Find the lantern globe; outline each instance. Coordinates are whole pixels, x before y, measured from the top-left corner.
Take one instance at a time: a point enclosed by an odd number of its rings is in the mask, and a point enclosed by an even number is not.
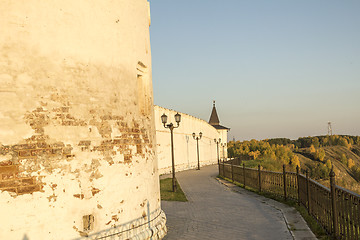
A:
[[[175,120],[177,123],[178,124],[179,124],[181,120],[181,116],[178,112],[175,116]]]
[[[164,125],[166,124],[167,120],[167,115],[165,115],[165,113],[161,116],[161,120]]]

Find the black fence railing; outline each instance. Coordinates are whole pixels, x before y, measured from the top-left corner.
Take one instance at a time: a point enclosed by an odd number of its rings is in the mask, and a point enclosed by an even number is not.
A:
[[[328,234],[330,234],[336,239],[349,239],[360,240],[360,195],[354,193],[335,184],[335,175],[333,171],[330,172],[330,189],[309,178],[308,173],[305,175],[299,173],[299,168],[297,167],[295,172],[286,171],[284,164],[282,172],[277,172],[261,170],[260,164],[257,169],[251,168],[246,168],[243,163],[241,167],[239,160],[231,160],[219,163],[219,175],[246,186],[256,189],[261,192],[265,192],[284,197],[285,200],[289,198],[294,200],[305,207],[308,211],[322,226]]]

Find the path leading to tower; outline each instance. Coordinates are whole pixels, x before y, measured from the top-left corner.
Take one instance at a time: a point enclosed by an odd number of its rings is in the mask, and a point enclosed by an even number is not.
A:
[[[215,179],[218,173],[217,166],[212,166],[202,167],[200,171],[192,170],[176,173],[176,177],[188,199],[188,202],[178,202],[162,201],[162,208],[165,212],[167,217],[168,234],[165,238],[166,240],[209,239],[248,239],[255,240],[272,239],[277,240],[282,239],[286,240],[299,239],[316,239],[303,222],[297,238],[294,233],[289,230],[293,224],[285,224],[289,216],[280,208],[282,204],[237,187],[224,185]],[[302,219],[293,219],[290,221],[300,222]],[[291,217],[298,218],[294,211]],[[284,204],[285,212],[287,207]],[[290,207],[288,211],[293,211]]]

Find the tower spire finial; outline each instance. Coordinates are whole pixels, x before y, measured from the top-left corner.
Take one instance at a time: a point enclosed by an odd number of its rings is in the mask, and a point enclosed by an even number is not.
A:
[[[215,100],[213,100],[213,106],[215,106]]]

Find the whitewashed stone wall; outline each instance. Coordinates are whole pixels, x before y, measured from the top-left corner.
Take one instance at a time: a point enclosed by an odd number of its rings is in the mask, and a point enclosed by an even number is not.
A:
[[[220,129],[218,130],[221,141],[221,144],[220,142],[219,147],[220,159],[226,158],[228,157],[227,148],[227,144],[228,130],[224,129]]]
[[[175,170],[178,171],[197,168],[197,145],[196,140],[193,139],[192,134],[194,131],[198,137],[199,132],[203,133],[202,137],[199,141],[199,151],[200,167],[205,165],[216,164],[217,162],[217,146],[214,140],[221,138],[223,142],[227,142],[227,130],[218,132],[215,128],[203,120],[181,112],[181,120],[179,128],[174,129],[174,148]],[[172,110],[157,106],[155,106],[155,118],[157,149],[159,173],[160,174],[170,173],[172,164],[171,160],[170,129],[165,129],[161,121],[161,115],[165,113],[168,117],[168,123],[172,122],[176,125],[174,117],[177,112]],[[223,157],[222,148],[219,144],[219,153],[221,159]],[[227,151],[226,146],[223,150]]]
[[[0,214],[0,239],[72,239],[87,236],[91,239],[110,236],[117,239],[159,239],[165,234],[165,217],[160,207],[160,201],[152,98],[151,57],[149,35],[149,3],[145,0],[48,0],[3,0],[0,5]]]

